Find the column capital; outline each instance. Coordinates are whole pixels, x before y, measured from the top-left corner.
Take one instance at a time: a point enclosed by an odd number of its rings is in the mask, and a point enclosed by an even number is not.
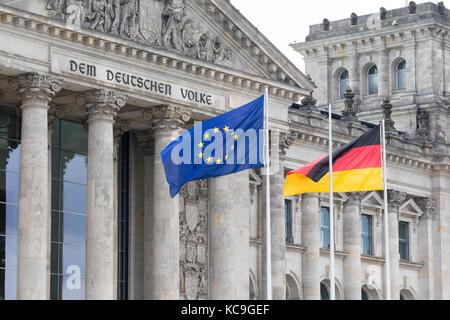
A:
[[[63,105],[58,105],[54,103],[50,103],[49,105],[48,116],[48,126],[49,130],[53,130],[53,128],[57,119],[61,119],[63,116],[66,110]]]
[[[58,92],[62,89],[62,80],[48,75],[44,75],[36,73],[29,73],[9,78],[9,87],[19,95],[22,104],[21,107],[22,109],[28,106],[43,106],[48,107],[51,100],[55,95]]]
[[[125,106],[127,100],[126,96],[115,92],[110,90],[100,89],[88,91],[81,95],[77,96],[77,104],[85,108],[89,115],[89,120],[100,119],[113,121],[116,117],[120,109]]]
[[[185,124],[191,120],[192,113],[191,112],[179,107],[171,105],[158,105],[160,106],[155,106],[148,110],[142,112],[142,120],[152,122],[153,126],[160,129],[169,128],[175,128],[181,125]]]
[[[119,118],[117,118],[113,127],[114,143],[115,144],[119,144],[120,142],[120,140],[125,133],[129,131],[129,121],[123,120]]]

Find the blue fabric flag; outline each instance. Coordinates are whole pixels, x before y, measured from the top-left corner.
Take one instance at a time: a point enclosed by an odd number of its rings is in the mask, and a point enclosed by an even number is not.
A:
[[[172,198],[178,194],[183,185],[189,181],[218,177],[227,175],[245,170],[264,166],[264,95],[250,103],[196,125],[166,147],[161,153],[162,161],[165,169],[166,177],[170,187],[170,194]]]

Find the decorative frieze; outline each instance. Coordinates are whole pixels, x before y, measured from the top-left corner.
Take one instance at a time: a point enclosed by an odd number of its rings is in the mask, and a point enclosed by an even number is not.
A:
[[[87,28],[97,31],[119,36],[123,38],[136,40],[157,47],[161,47],[191,57],[210,62],[218,63],[230,60],[232,56],[232,50],[224,44],[222,38],[216,35],[186,11],[185,0],[148,0],[144,1],[134,0],[96,0],[92,1],[80,0],[48,0],[47,9],[49,16],[64,21],[70,25]]]

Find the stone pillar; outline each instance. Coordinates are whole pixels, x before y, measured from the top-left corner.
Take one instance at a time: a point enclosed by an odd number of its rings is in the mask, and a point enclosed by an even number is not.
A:
[[[270,210],[271,228],[271,255],[272,287],[272,296],[273,300],[286,300],[286,260],[285,256],[286,250],[285,207],[283,192],[284,179],[283,168],[280,159],[280,140],[284,140],[280,135],[280,131],[275,129],[270,131],[271,137],[270,141],[271,147],[271,165],[270,188],[270,202],[271,206]]]
[[[234,174],[209,180],[209,204],[210,260],[210,299],[215,300],[249,300],[249,205],[250,201],[249,180],[249,174],[247,170]]]
[[[389,74],[390,70],[388,60],[388,52],[386,49],[382,49],[378,54],[379,61],[378,66],[378,80],[379,86],[378,95],[383,98],[388,97],[390,92],[390,84],[389,80],[390,76]]]
[[[114,208],[114,171],[113,128],[114,120],[120,108],[126,104],[126,98],[111,91],[103,90],[93,90],[80,97],[81,104],[85,105],[88,116],[89,133],[88,138],[88,164],[87,187],[86,266],[86,300],[112,300],[118,298],[115,291],[117,279],[115,272],[116,268],[115,234],[117,233]]]
[[[402,203],[406,200],[406,195],[405,193],[393,190],[388,190],[388,205],[389,243],[390,265],[391,295],[391,300],[399,300],[400,296],[400,292],[399,288],[400,284],[399,271],[399,263],[400,259],[399,248],[398,228],[399,222],[399,208]]]
[[[436,213],[435,208],[435,203],[434,199],[430,197],[431,198],[420,198],[415,200],[424,211],[424,214],[420,217],[420,221],[418,227],[418,243],[419,251],[418,261],[424,262],[424,267],[419,270],[419,295],[417,298],[421,300],[434,300],[434,258],[436,249],[433,243],[433,238],[434,234],[433,229],[433,223],[436,219],[435,218]]]
[[[158,300],[178,300],[179,294],[179,196],[171,199],[160,152],[181,135],[180,125],[190,120],[190,114],[177,107],[169,106],[156,106],[150,111],[144,113],[143,118],[153,123],[154,141],[154,149],[145,157],[146,173],[145,190],[152,189],[152,203],[145,202],[145,242],[144,247],[145,255],[144,259],[145,263],[144,285],[145,299]]]
[[[320,300],[320,248],[321,244],[320,239],[320,226],[319,221],[320,217],[319,212],[319,194],[304,194],[302,201],[302,233],[303,245],[307,246],[302,258],[302,277],[304,296],[304,300]]]
[[[357,44],[353,43],[354,48],[354,52],[351,56],[350,72],[350,87],[355,94],[355,100],[359,103],[361,99],[360,92],[360,55],[357,51]]]
[[[48,190],[48,115],[49,103],[54,96],[61,88],[61,81],[52,77],[38,74],[26,74],[10,79],[10,87],[20,96],[22,115],[20,188],[19,195],[19,225],[18,248],[18,276],[17,299],[22,300],[43,300],[49,298],[48,287],[48,279],[49,275],[47,271],[48,245],[49,241],[48,236],[49,201]]]
[[[349,198],[344,205],[343,219],[344,235],[344,249],[348,254],[344,261],[344,295],[347,300],[361,300],[361,220],[360,213],[361,193],[348,193]]]

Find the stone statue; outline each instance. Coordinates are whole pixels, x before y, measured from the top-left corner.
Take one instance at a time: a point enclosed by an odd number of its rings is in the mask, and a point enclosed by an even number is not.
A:
[[[173,48],[178,51],[182,51],[182,25],[184,17],[184,1],[180,0],[168,0],[165,7],[163,11],[163,46],[167,48]]]
[[[127,36],[131,38],[135,37],[137,33],[136,24],[136,18],[139,13],[137,6],[136,0],[121,0],[121,8],[120,29],[119,34],[125,37]]]
[[[381,7],[380,10],[380,20],[385,20],[387,16],[387,10],[383,7]]]
[[[106,0],[92,0],[91,5],[92,3],[92,10],[90,18],[92,23],[90,27],[91,29],[101,31],[105,31],[104,28],[105,16]]]
[[[422,108],[419,108],[417,112],[417,137],[426,139],[429,138],[430,134],[429,121],[429,113]]]
[[[358,121],[358,119],[356,115],[356,109],[354,103],[355,103],[354,99],[355,95],[352,91],[350,87],[348,87],[344,95],[345,101],[345,108],[343,112],[342,113],[342,120],[347,121]]]
[[[438,10],[440,14],[445,15],[445,9],[446,11],[445,5],[443,1],[442,1],[438,3]]]
[[[330,29],[330,21],[328,19],[324,19],[323,22],[323,31],[329,31]]]
[[[391,116],[392,114],[392,105],[390,102],[389,98],[385,98],[383,101],[382,106],[383,113],[385,121],[385,128],[386,132],[397,132],[397,129],[393,126],[395,125],[395,121],[393,121]]]
[[[50,17],[64,21],[68,24],[81,28],[86,28],[119,36],[128,39],[136,39],[151,45],[175,51],[190,57],[213,63],[221,63],[232,59],[232,50],[224,44],[223,40],[207,29],[194,19],[186,17],[185,0],[47,0],[46,8]]]
[[[358,17],[355,13],[352,13],[351,16],[351,25],[357,25]]]
[[[412,0],[409,4],[409,14],[416,14],[417,6],[415,2],[413,1]]]

